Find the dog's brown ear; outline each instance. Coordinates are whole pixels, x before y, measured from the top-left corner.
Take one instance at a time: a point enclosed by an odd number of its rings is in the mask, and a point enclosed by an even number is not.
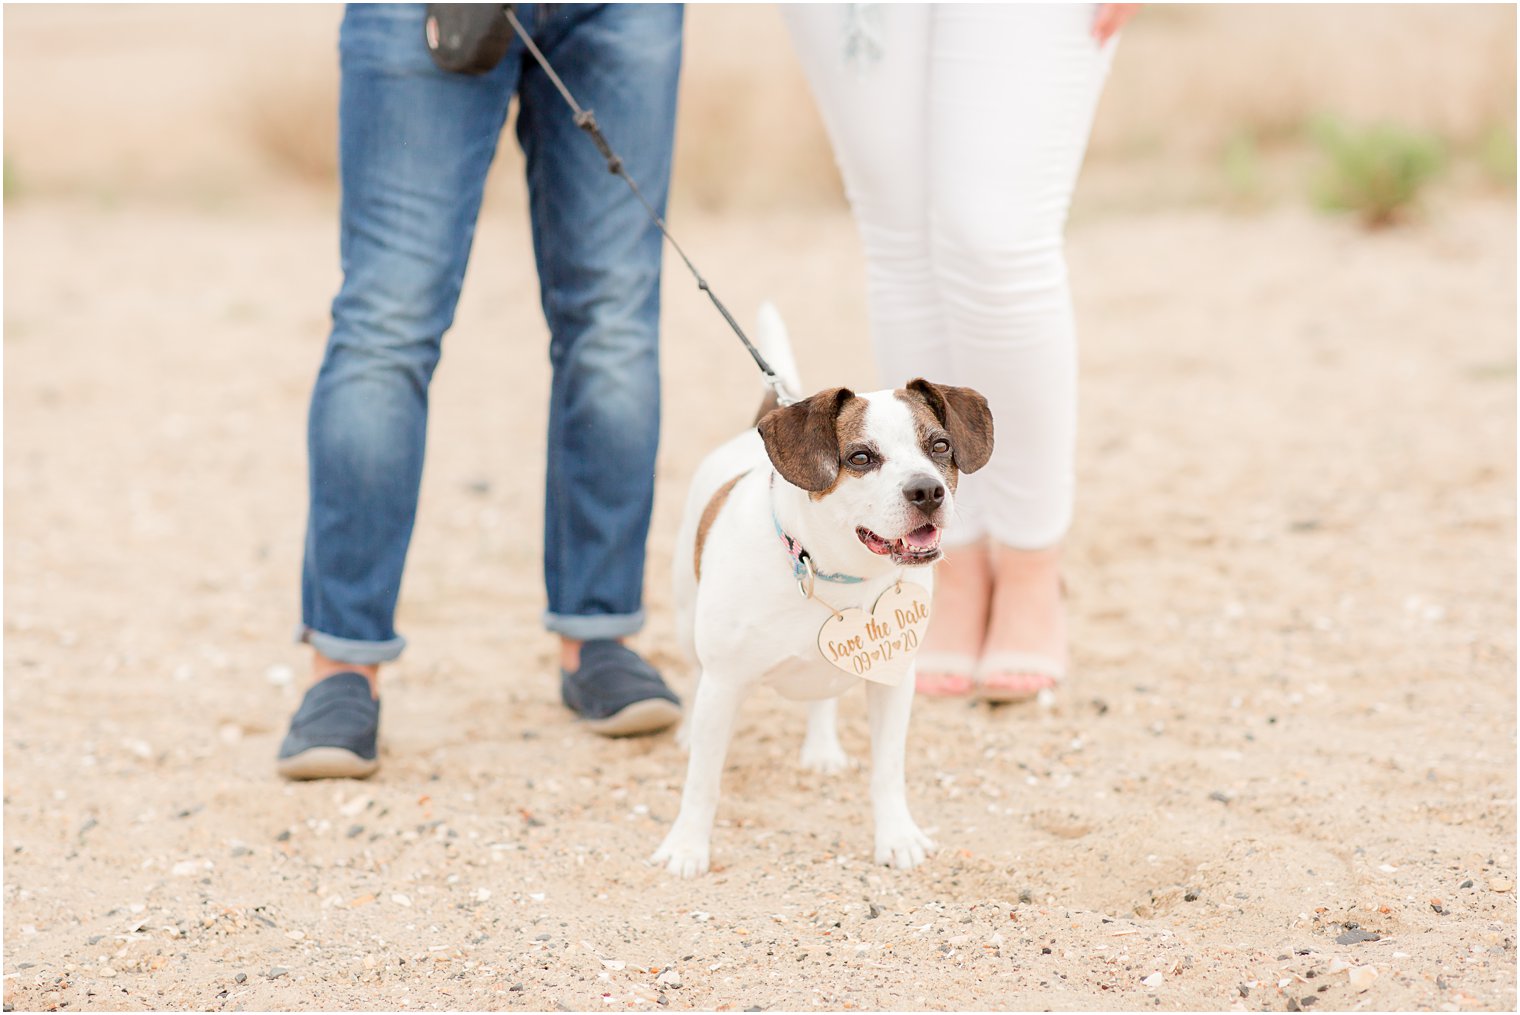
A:
[[[829,489],[837,480],[839,469],[839,447],[836,425],[837,419],[844,405],[856,395],[846,387],[826,390],[794,404],[772,410],[759,420],[757,427],[769,457],[780,475],[790,483],[810,492],[819,492]]]
[[[951,436],[954,464],[963,473],[974,473],[988,462],[993,448],[993,419],[986,399],[978,392],[970,388],[936,384],[919,377],[907,383],[906,390],[920,394]]]

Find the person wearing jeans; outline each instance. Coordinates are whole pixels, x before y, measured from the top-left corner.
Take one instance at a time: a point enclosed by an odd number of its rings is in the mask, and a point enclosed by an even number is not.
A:
[[[959,517],[947,533],[945,557],[937,572],[935,618],[917,661],[920,692],[947,695],[978,693],[994,700],[1017,700],[1054,685],[1066,668],[1065,614],[1059,575],[1060,545],[1072,517],[1077,349],[1063,247],[1065,219],[1118,30],[1136,5],[1039,4],[809,4],[786,6],[784,15],[834,148],[867,259],[869,322],[883,382],[897,386],[918,375],[976,388],[987,396],[999,433],[992,460],[958,492]]]
[[[562,99],[516,37],[496,67],[479,76],[445,72],[434,64],[424,40],[425,4],[351,4],[340,31],[341,288],[332,306],[332,327],[309,413],[309,514],[302,578],[301,640],[313,647],[313,683],[279,752],[278,768],[286,777],[363,776],[375,770],[380,666],[398,657],[406,643],[393,624],[423,466],[429,385],[462,285],[487,173],[513,97],[518,99],[517,139],[525,155],[532,235],[552,366],[544,511],[545,626],[561,638],[561,696],[594,730],[613,735],[653,731],[679,719],[680,703],[651,667],[620,642],[643,626],[642,587],[659,424],[658,325],[662,235],[576,125]],[[583,107],[594,109],[603,131],[649,199],[663,212],[670,170],[683,15],[681,5],[518,4],[516,14]]]

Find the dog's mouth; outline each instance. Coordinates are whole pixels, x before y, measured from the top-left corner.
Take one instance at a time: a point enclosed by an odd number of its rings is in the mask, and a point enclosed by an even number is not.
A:
[[[857,537],[872,553],[891,557],[894,562],[905,565],[929,564],[940,557],[940,545],[941,529],[931,524],[926,524],[894,540],[888,540],[863,527],[857,527]]]

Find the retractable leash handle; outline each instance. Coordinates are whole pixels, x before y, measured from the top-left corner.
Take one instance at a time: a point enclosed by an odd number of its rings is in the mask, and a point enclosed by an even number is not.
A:
[[[445,71],[476,76],[488,73],[500,63],[512,40],[512,31],[502,18],[497,5],[464,3],[428,3],[424,25],[426,45],[435,64]]]
[[[505,19],[572,111],[574,124],[588,135],[606,162],[610,173],[619,177],[625,182],[663,236],[677,253],[695,279],[700,290],[705,293],[749,353],[764,376],[764,381],[774,392],[780,405],[790,405],[795,401],[785,389],[780,378],[749,339],[732,315],[669,231],[662,217],[644,195],[600,130],[593,111],[580,106],[519,20],[512,4],[501,6]],[[475,5],[460,4],[456,5],[431,5],[429,9],[441,7],[470,7]]]

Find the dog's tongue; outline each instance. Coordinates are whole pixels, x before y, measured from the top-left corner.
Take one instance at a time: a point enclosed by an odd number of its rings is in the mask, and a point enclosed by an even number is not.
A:
[[[937,547],[939,540],[939,531],[934,525],[924,525],[903,536],[902,541],[906,547],[916,550],[927,550]]]

